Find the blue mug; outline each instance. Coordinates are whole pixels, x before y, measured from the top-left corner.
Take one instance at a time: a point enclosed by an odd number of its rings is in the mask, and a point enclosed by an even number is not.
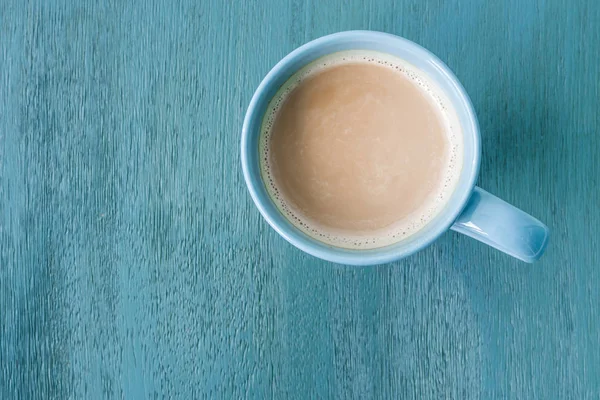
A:
[[[462,86],[449,68],[432,53],[411,41],[390,34],[368,31],[348,31],[325,36],[303,45],[286,56],[267,74],[253,95],[244,120],[241,142],[241,160],[245,180],[253,200],[266,221],[285,239],[298,248],[316,257],[341,264],[366,265],[386,263],[404,258],[428,246],[445,232],[451,229],[483,242],[525,262],[533,262],[541,256],[548,242],[549,232],[545,225],[531,216],[476,186],[480,163],[480,133],[477,119],[470,99]],[[283,216],[269,196],[261,176],[259,160],[259,140],[262,120],[270,101],[280,87],[297,71],[312,61],[329,54],[346,50],[371,50],[391,54],[405,60],[429,76],[445,93],[457,112],[464,137],[463,164],[458,183],[448,202],[440,213],[420,230],[406,239],[382,248],[361,250],[338,248],[319,241],[307,235],[298,229]]]

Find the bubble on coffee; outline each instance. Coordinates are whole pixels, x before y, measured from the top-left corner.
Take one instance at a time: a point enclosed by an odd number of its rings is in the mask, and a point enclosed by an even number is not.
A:
[[[436,217],[448,202],[457,184],[461,172],[463,156],[463,137],[457,114],[444,93],[426,74],[407,62],[393,55],[370,51],[352,50],[332,54],[316,60],[301,69],[284,83],[270,102],[262,121],[259,149],[261,174],[267,191],[276,206],[291,224],[309,236],[328,245],[350,249],[370,249],[384,247],[407,239],[419,232]],[[332,68],[345,65],[356,64],[375,65],[389,69],[412,82],[434,107],[437,116],[443,125],[445,145],[443,158],[434,161],[442,164],[441,175],[436,179],[435,186],[413,212],[385,226],[374,229],[342,229],[338,226],[332,226],[312,217],[282,188],[284,183],[275,171],[277,167],[273,162],[271,144],[274,127],[280,112],[288,99],[302,83]]]

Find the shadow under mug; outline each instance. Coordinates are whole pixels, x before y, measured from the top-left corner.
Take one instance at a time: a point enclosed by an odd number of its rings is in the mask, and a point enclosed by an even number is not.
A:
[[[541,256],[548,242],[549,234],[547,227],[538,220],[511,205],[475,186],[480,164],[480,133],[477,119],[467,93],[449,68],[432,53],[409,40],[389,34],[370,31],[348,31],[325,36],[303,45],[286,56],[267,74],[253,95],[244,120],[241,142],[241,158],[244,177],[253,200],[266,221],[285,239],[298,248],[316,257],[341,264],[362,265],[380,264],[404,258],[428,246],[447,230],[451,229],[481,241],[523,261],[533,262]],[[263,117],[270,101],[281,86],[297,71],[312,61],[329,54],[346,50],[370,50],[391,54],[408,62],[426,74],[445,94],[455,109],[462,128],[464,145],[462,170],[456,188],[442,211],[420,230],[406,239],[385,247],[373,249],[347,249],[331,246],[309,236],[298,229],[283,216],[269,196],[261,176],[259,160],[259,139]]]

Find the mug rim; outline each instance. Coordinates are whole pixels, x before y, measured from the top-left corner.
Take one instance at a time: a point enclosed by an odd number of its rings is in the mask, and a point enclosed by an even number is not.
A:
[[[406,257],[430,245],[448,230],[461,213],[468,201],[474,188],[479,173],[481,149],[479,125],[472,103],[465,89],[448,66],[427,49],[405,38],[384,32],[353,30],[326,35],[308,42],[289,53],[276,64],[262,80],[253,95],[244,118],[241,142],[241,161],[244,178],[252,199],[262,216],[274,230],[288,242],[303,251],[321,259],[341,264],[358,265],[371,265],[392,262]],[[428,223],[430,232],[416,240],[410,248],[399,248],[394,251],[393,247],[403,241],[375,249],[347,249],[329,245],[305,234],[290,223],[286,224],[279,223],[263,203],[258,194],[260,184],[266,192],[262,176],[255,177],[250,170],[248,151],[253,151],[249,147],[252,120],[256,115],[261,96],[280,76],[289,72],[289,67],[304,55],[309,54],[314,50],[342,39],[348,40],[353,38],[377,41],[394,41],[435,65],[460,98],[462,104],[458,105],[452,102],[454,108],[465,112],[471,129],[462,128],[462,133],[465,140],[470,133],[473,144],[473,158],[463,162],[463,169],[470,166],[467,184],[459,194],[457,186],[452,196],[459,196],[458,200],[452,208],[449,203],[445,205],[436,218]],[[281,213],[275,206],[275,212]],[[297,68],[290,73],[296,73]]]

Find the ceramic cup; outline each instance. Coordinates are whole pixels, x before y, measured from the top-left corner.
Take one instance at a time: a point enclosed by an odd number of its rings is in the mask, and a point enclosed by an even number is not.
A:
[[[481,241],[523,261],[533,262],[541,256],[548,242],[549,232],[546,226],[536,219],[511,205],[475,186],[479,171],[480,159],[480,133],[477,119],[469,97],[460,83],[448,67],[429,51],[410,41],[394,35],[369,31],[348,31],[325,36],[303,45],[286,56],[267,74],[253,95],[244,120],[241,142],[241,161],[246,184],[257,207],[268,223],[285,239],[298,248],[316,257],[341,264],[366,265],[385,263],[404,258],[428,246],[449,229],[456,231]],[[463,161],[462,170],[457,186],[443,210],[423,228],[406,239],[385,247],[367,250],[338,248],[321,242],[305,234],[291,224],[279,211],[269,196],[261,176],[259,161],[259,138],[262,120],[269,102],[281,86],[299,69],[318,58],[336,52],[346,50],[371,50],[391,54],[403,59],[421,70],[443,90],[458,114],[464,137]]]

